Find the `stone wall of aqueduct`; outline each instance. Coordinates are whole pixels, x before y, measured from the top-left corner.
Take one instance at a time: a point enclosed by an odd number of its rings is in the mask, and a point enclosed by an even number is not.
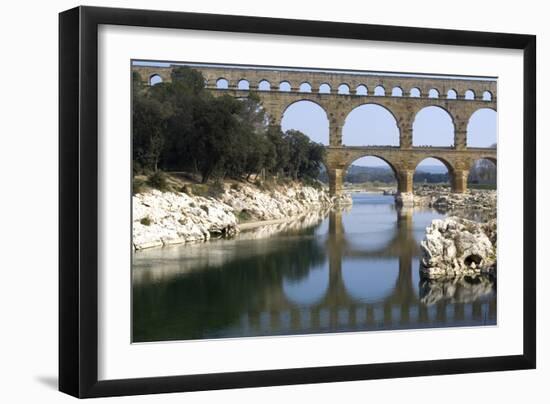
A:
[[[497,111],[497,92],[496,81],[473,79],[405,76],[289,69],[191,66],[203,74],[206,87],[216,95],[229,94],[238,98],[244,98],[253,90],[260,98],[263,106],[270,118],[271,124],[280,125],[284,113],[289,106],[303,100],[314,102],[325,111],[329,124],[329,144],[326,151],[325,163],[327,168],[331,193],[338,194],[342,192],[343,179],[346,171],[353,161],[363,156],[374,156],[385,160],[395,171],[399,193],[413,193],[413,174],[418,164],[425,158],[432,157],[442,161],[448,168],[453,192],[466,192],[469,171],[476,160],[486,158],[496,163],[497,153],[495,148],[467,148],[467,129],[470,118],[478,109],[487,108]],[[376,104],[385,108],[393,115],[399,130],[399,146],[344,146],[342,139],[342,131],[346,118],[353,109],[365,104]],[[454,126],[454,147],[439,147],[413,146],[412,136],[414,119],[419,111],[430,106],[442,107],[450,116]],[[139,74],[144,83],[151,84],[154,78],[163,82],[170,82],[173,67],[133,66],[133,71]]]

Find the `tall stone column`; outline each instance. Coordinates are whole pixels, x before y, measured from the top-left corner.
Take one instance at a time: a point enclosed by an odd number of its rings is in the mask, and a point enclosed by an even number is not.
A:
[[[337,196],[342,195],[344,170],[340,168],[327,168],[328,175],[329,179],[329,191],[331,196]]]
[[[398,193],[413,193],[413,182],[414,170],[407,169],[397,170],[398,182]]]
[[[467,122],[463,121],[457,121],[455,124],[454,146],[456,150],[465,150],[467,147]]]
[[[337,146],[342,146],[342,128],[337,121],[332,121],[330,122],[329,131],[329,145],[339,147]]]
[[[452,192],[457,193],[463,193],[467,191],[467,179],[469,174],[469,170],[455,169],[452,174],[452,182],[451,184],[452,188]]]
[[[404,149],[408,149],[412,148],[413,144],[413,135],[412,122],[409,120],[403,120],[400,124],[400,148]]]

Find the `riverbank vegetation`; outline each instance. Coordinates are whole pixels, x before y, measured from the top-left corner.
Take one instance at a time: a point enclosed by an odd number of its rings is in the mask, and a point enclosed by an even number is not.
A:
[[[295,130],[283,132],[279,126],[270,125],[258,97],[252,92],[245,99],[237,99],[229,95],[214,96],[204,88],[205,80],[201,73],[188,67],[180,67],[173,69],[171,82],[165,82],[152,86],[144,85],[137,76],[133,75],[133,174],[142,179],[134,180],[134,187],[147,186],[161,190],[168,185],[167,178],[158,172],[182,172],[197,176],[199,182],[204,183],[227,179],[248,180],[259,176],[263,179],[275,177],[307,181],[318,177],[324,152],[324,146],[313,142],[304,134]]]

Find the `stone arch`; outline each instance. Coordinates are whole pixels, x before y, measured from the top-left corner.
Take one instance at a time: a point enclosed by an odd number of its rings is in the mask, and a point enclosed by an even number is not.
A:
[[[458,95],[456,90],[454,89],[449,89],[447,93],[447,99],[457,99],[457,95]]]
[[[240,90],[248,90],[250,89],[250,85],[249,81],[245,79],[242,79],[238,81],[237,88]]]
[[[469,100],[474,100],[475,98],[475,94],[474,90],[470,89],[469,89],[465,91],[464,95],[464,99]]]
[[[466,129],[466,147],[491,147],[496,146],[497,140],[497,123],[496,110],[491,107],[484,107],[475,110],[469,117]]]
[[[492,101],[493,96],[491,92],[487,90],[483,92],[482,96],[482,100],[485,101]]]
[[[377,85],[374,89],[374,95],[377,96],[385,96],[385,90],[384,86],[380,85]]]
[[[417,87],[412,87],[409,93],[410,97],[417,98],[421,97],[422,95],[421,90]]]
[[[436,155],[429,155],[427,156],[423,156],[417,159],[414,165],[413,183],[418,183],[419,179],[417,173],[423,170],[419,170],[420,165],[427,160],[434,160],[429,162],[437,164],[440,163],[447,169],[448,182],[453,188],[453,177],[455,173],[455,169],[453,163],[449,160],[443,157]]]
[[[318,92],[322,94],[330,94],[332,89],[331,90],[331,86],[327,83],[323,83],[319,86],[319,90]]]
[[[344,177],[347,175],[348,171],[355,162],[362,159],[374,158],[375,159],[380,160],[386,164],[391,170],[396,181],[397,189],[399,189],[400,185],[400,179],[398,167],[391,161],[384,156],[374,151],[370,152],[366,152],[362,154],[357,154],[355,155],[347,161],[343,169]]]
[[[301,98],[294,101],[285,106],[281,114],[281,127],[284,131],[292,129],[301,131],[314,141],[325,145],[329,145],[329,132],[330,134],[329,116],[324,106],[314,100],[306,98]]]
[[[358,95],[364,96],[368,95],[368,88],[366,85],[362,84],[361,84],[357,86],[355,90],[355,94]]]
[[[308,82],[304,82],[300,84],[299,88],[299,92],[304,93],[311,93],[312,91],[312,87],[310,83]]]
[[[281,81],[279,84],[279,91],[284,92],[290,92],[291,90],[291,86],[290,82],[286,81]]]
[[[258,86],[258,90],[261,91],[270,91],[271,89],[271,84],[268,80],[264,79],[263,79],[259,81]]]
[[[439,98],[439,91],[435,88],[431,88],[428,93],[428,98]]]
[[[350,88],[348,84],[344,83],[343,83],[338,86],[338,94],[343,95],[349,95],[350,93]]]
[[[155,73],[149,76],[148,82],[150,86],[153,86],[162,83],[163,81],[162,77],[159,74]]]
[[[216,80],[216,88],[219,89],[228,89],[229,87],[229,81],[226,79],[222,77]]]
[[[356,106],[346,115],[342,129],[342,143],[348,146],[400,146],[400,129],[398,124],[398,120],[392,110],[385,106],[374,102],[367,102]],[[353,139],[359,131],[367,131],[374,126],[374,136],[378,138],[383,138],[389,135],[393,141],[389,143],[373,142]],[[370,125],[366,126],[365,121]]]
[[[417,111],[414,117],[412,128],[412,140],[413,146],[425,146],[448,147],[453,147],[455,140],[455,124],[453,116],[448,110],[441,106],[435,105],[428,105]],[[442,133],[446,136],[436,140],[436,136],[441,136]],[[438,125],[434,127],[434,119]]]
[[[391,95],[395,97],[402,97],[403,95],[403,89],[401,87],[397,86],[393,88],[392,91]]]

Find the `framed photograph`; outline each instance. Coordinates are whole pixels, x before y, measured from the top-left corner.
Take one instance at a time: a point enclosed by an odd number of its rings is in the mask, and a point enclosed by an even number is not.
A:
[[[526,35],[158,11],[80,7],[60,13],[60,219],[59,390],[79,398],[509,370],[536,367],[535,182],[535,36]]]

